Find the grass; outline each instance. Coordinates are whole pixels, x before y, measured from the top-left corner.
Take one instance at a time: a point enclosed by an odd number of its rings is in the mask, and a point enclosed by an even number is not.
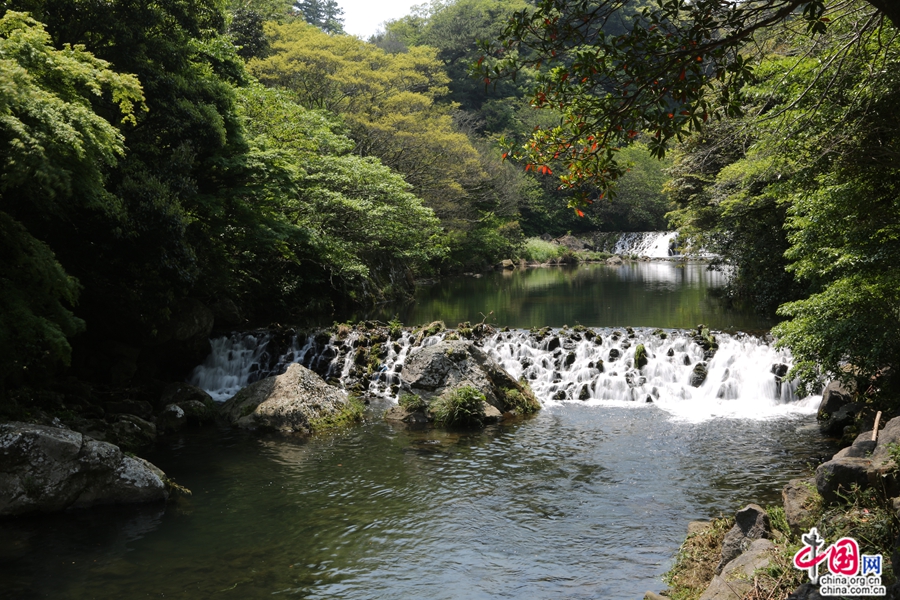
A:
[[[462,428],[483,426],[485,415],[483,404],[487,398],[475,388],[470,386],[462,386],[452,391],[442,395],[431,403],[430,409],[433,414],[435,425],[446,427]]]
[[[696,600],[705,591],[715,574],[715,570],[721,558],[721,548],[725,535],[734,524],[734,518],[717,518],[706,529],[688,536],[676,556],[675,564],[663,579],[669,587],[669,597],[673,600]]]
[[[398,404],[403,408],[409,412],[424,411],[427,407],[427,402],[418,395],[406,393],[399,398]]]

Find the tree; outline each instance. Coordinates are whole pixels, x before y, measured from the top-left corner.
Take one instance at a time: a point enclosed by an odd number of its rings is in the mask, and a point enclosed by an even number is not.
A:
[[[124,138],[114,125],[94,112],[91,102],[100,97],[117,111],[117,121],[133,121],[135,108],[143,101],[141,86],[135,76],[116,73],[108,64],[75,45],[55,50],[44,27],[25,13],[8,11],[0,19],[0,207],[0,391],[10,378],[20,379],[39,366],[48,366],[57,361],[68,363],[71,354],[70,337],[84,328],[84,322],[71,312],[80,292],[79,282],[67,274],[48,245],[37,237],[43,229],[34,215],[69,218],[76,209],[88,207],[117,213],[122,206],[104,190],[107,169],[124,154]],[[28,230],[19,219],[32,223],[34,229]]]
[[[609,33],[604,27],[629,4],[623,0],[581,1],[541,0],[534,10],[518,11],[499,42],[488,45],[478,68],[487,85],[528,68],[542,68],[532,100],[534,107],[560,109],[565,115],[558,126],[538,129],[524,147],[509,149],[510,156],[526,161],[526,168],[557,172],[562,187],[573,190],[588,182],[605,192],[625,171],[617,157],[618,149],[643,132],[650,151],[662,157],[670,142],[700,128],[713,114],[738,115],[741,111],[740,89],[752,79],[752,61],[745,55],[756,33],[778,27],[792,31],[800,27],[815,35],[824,31],[833,11],[846,11],[846,3],[817,0],[755,0],[723,3],[719,0],[671,0],[645,5],[625,33]],[[871,25],[861,33],[871,32],[885,16],[895,23],[900,22],[900,8],[894,3],[871,0],[860,17]],[[574,196],[572,206],[584,206],[592,199],[584,194]],[[843,54],[852,53],[854,47],[848,44]]]
[[[310,24],[329,34],[343,34],[343,9],[337,4],[336,0],[295,0],[294,7],[302,14],[305,21]]]

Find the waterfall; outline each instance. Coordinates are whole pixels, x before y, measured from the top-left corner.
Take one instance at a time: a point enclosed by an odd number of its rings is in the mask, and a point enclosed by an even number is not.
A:
[[[514,330],[494,333],[477,342],[514,377],[526,380],[545,407],[567,402],[594,404],[612,403],[637,407],[651,402],[679,420],[700,421],[715,417],[759,419],[794,413],[812,413],[817,409],[818,397],[797,398],[797,381],[781,381],[791,362],[790,354],[748,334],[715,334],[716,349],[705,349],[696,332],[673,330],[581,328],[577,331],[546,328],[540,331]],[[212,353],[192,374],[190,382],[206,390],[215,399],[221,402],[255,380],[284,372],[290,362],[298,362],[322,375],[325,379],[375,395],[397,399],[403,363],[417,345],[426,346],[440,342],[445,333],[418,340],[409,330],[390,340],[385,333],[367,334],[354,330],[339,337],[296,335],[280,355],[271,350],[271,337],[268,333],[238,334],[212,340]],[[645,348],[647,364],[636,368],[635,351],[639,344]],[[367,352],[374,352],[377,344],[378,361],[367,362]]]
[[[657,258],[674,256],[674,241],[677,236],[676,232],[659,231],[657,232],[626,232],[621,234],[613,247],[612,252],[619,255],[635,255],[645,257]]]

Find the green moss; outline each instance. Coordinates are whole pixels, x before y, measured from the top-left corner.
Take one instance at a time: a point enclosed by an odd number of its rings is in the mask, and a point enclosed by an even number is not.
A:
[[[253,413],[255,411],[259,404],[254,404],[250,403],[245,405],[241,408],[241,418],[246,417]]]
[[[403,328],[402,322],[400,322],[396,314],[393,319],[389,321],[388,326],[388,331],[390,338],[395,339],[399,339],[402,335],[403,331],[402,326]]]
[[[423,326],[420,330],[420,334],[424,337],[429,337],[437,334],[442,332],[446,330],[446,326],[443,321],[435,321],[426,326]]]
[[[485,416],[484,409],[485,395],[472,386],[462,386],[437,398],[429,407],[434,417],[435,425],[446,427],[482,427]]]
[[[635,349],[634,358],[634,365],[636,369],[640,369],[648,364],[648,360],[646,350],[643,344],[638,344]]]
[[[534,395],[527,382],[521,382],[523,389],[511,388],[502,390],[506,410],[519,415],[525,415],[534,413],[541,409],[540,403]]]
[[[310,431],[313,432],[343,427],[360,422],[365,409],[364,403],[356,396],[350,395],[347,402],[339,412],[310,420],[309,425]]]

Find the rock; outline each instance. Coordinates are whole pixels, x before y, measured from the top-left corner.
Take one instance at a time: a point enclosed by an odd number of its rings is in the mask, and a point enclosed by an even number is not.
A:
[[[470,341],[464,340],[442,341],[429,347],[414,349],[407,359],[401,376],[403,389],[420,396],[427,401],[464,386],[471,386],[484,394],[486,402],[501,413],[516,412],[530,412],[538,409],[540,405],[531,392],[514,379],[492,358]]]
[[[187,422],[187,418],[184,410],[175,404],[170,404],[157,416],[157,427],[163,432],[175,432],[183,429]]]
[[[134,415],[146,420],[152,418],[153,414],[153,408],[151,404],[145,401],[125,400],[119,401],[111,401],[104,404],[105,413],[117,413]]]
[[[201,425],[213,421],[215,417],[215,411],[214,407],[195,400],[190,400],[181,402],[175,405],[183,411],[188,424],[193,425]]]
[[[810,509],[810,505],[816,491],[815,477],[804,479],[796,479],[789,481],[782,491],[783,504],[786,520],[792,531],[797,534],[808,530],[811,525],[810,520],[812,513]]]
[[[651,591],[647,591],[644,596],[644,600],[667,600],[666,596],[662,596]]]
[[[695,365],[690,375],[689,384],[694,387],[700,387],[706,380],[708,372],[706,363],[700,362]]]
[[[716,573],[720,573],[726,565],[742,553],[754,540],[767,538],[771,537],[771,528],[768,515],[764,509],[757,505],[752,503],[736,513],[735,518],[736,523],[726,535],[723,541],[720,562],[716,569]]]
[[[108,441],[114,443],[127,451],[135,450],[152,444],[157,439],[157,426],[152,423],[131,414],[121,414],[109,429],[108,435],[103,437]]]
[[[499,265],[501,269],[515,269],[516,265],[512,260],[508,259],[505,259],[501,261],[500,265]]]
[[[699,600],[740,600],[753,588],[753,573],[768,566],[771,554],[775,547],[769,539],[757,539],[752,541],[742,554],[727,564],[713,579],[706,591],[701,595]]]
[[[399,421],[414,426],[425,426],[428,421],[428,417],[425,411],[410,411],[403,407],[398,405],[391,408],[385,412],[384,419],[390,421]]]
[[[237,305],[232,300],[225,298],[220,298],[213,303],[210,308],[217,323],[229,325],[239,325],[243,320],[241,312]]]
[[[160,470],[144,460],[127,456],[117,447],[109,443],[97,441],[67,429],[15,422],[0,424],[0,516],[40,512],[50,512],[101,504],[150,502],[164,500],[168,497],[164,480],[165,476]]]
[[[817,588],[812,583],[805,583],[800,586],[792,593],[788,595],[786,600],[824,600],[823,596],[820,595]]]
[[[870,473],[874,474],[874,465],[872,459],[866,458],[837,458],[822,464],[816,470],[816,486],[819,493],[828,504],[838,501],[838,492],[848,492],[854,483],[862,488],[869,487]]]
[[[829,415],[829,417],[821,423],[821,428],[826,434],[838,436],[842,435],[845,427],[853,425],[857,414],[864,406],[860,403],[852,403],[844,405],[835,412]]]
[[[606,260],[606,264],[613,266],[619,266],[624,264],[623,260],[620,256],[616,255],[611,257]]]
[[[900,417],[896,417],[887,422],[883,429],[879,431],[876,446],[872,453],[872,459],[880,463],[890,460],[890,451],[893,446],[900,444]]]
[[[209,407],[214,407],[215,403],[209,394],[200,388],[184,382],[175,382],[166,386],[161,396],[157,406],[162,407],[172,404],[178,404],[180,407],[184,402],[197,401]]]
[[[867,431],[857,436],[852,445],[841,450],[832,458],[842,458],[846,457],[863,458],[871,456],[876,446],[876,442],[872,440],[872,431]]]
[[[852,402],[852,391],[843,385],[838,381],[833,381],[828,384],[823,392],[822,400],[818,409],[817,415],[819,420],[826,420],[843,406]]]
[[[266,378],[248,386],[222,405],[220,412],[229,422],[243,428],[258,428],[288,432],[309,433],[321,426],[324,421],[332,421],[344,415],[349,416],[353,408],[346,394],[342,391],[325,383],[318,375],[299,364],[293,362],[282,375]]]

